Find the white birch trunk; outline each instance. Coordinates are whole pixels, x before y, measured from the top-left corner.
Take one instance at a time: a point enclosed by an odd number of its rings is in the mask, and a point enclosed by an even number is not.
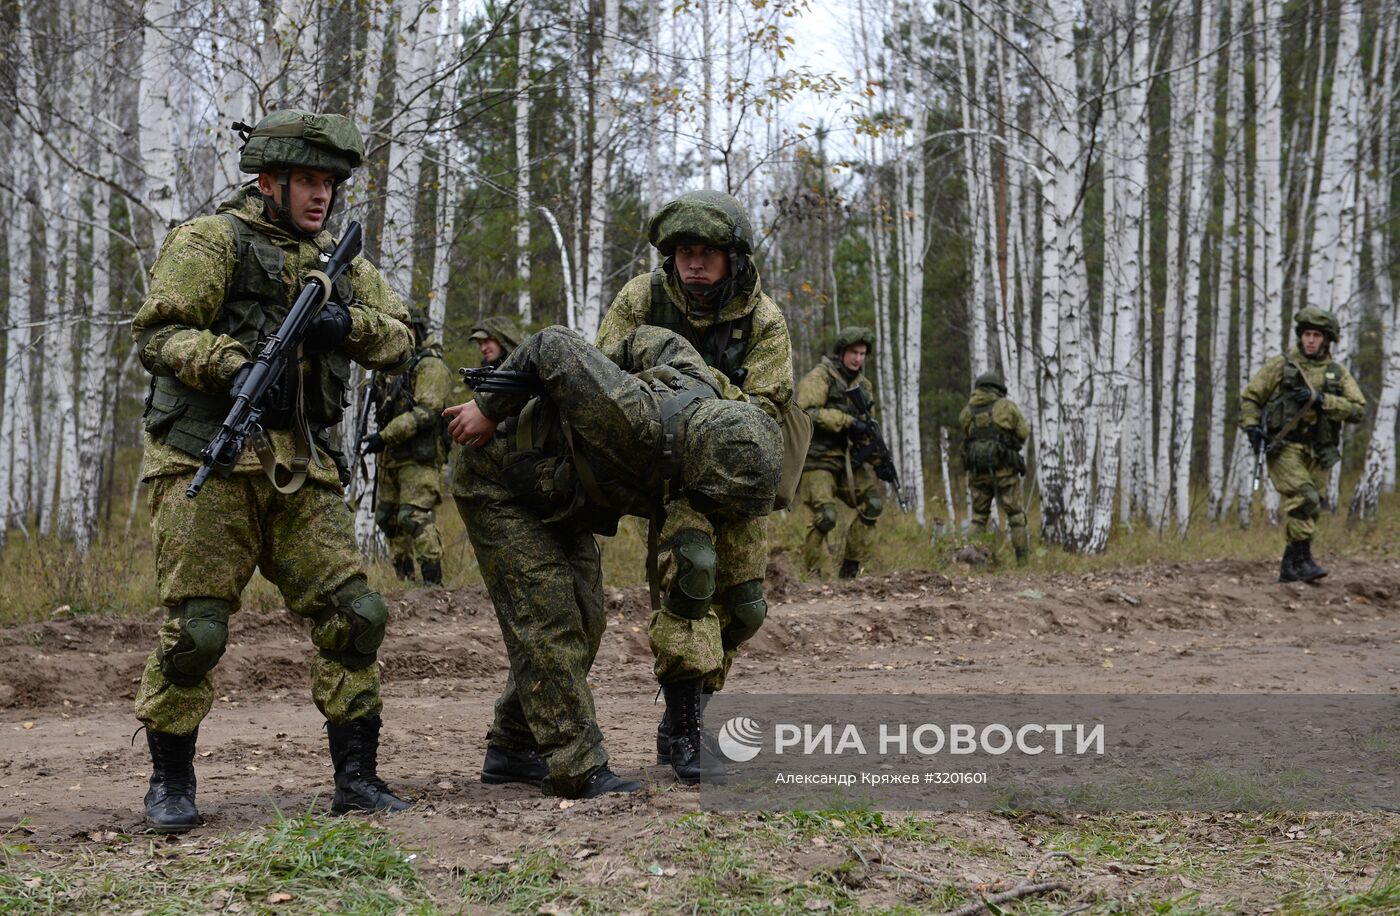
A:
[[[1233,40],[1224,46],[1222,64],[1227,71],[1224,126],[1226,141],[1223,163],[1224,195],[1221,223],[1222,231],[1218,244],[1216,261],[1217,277],[1211,336],[1209,417],[1207,429],[1208,519],[1218,519],[1223,510],[1226,494],[1225,416],[1228,375],[1228,354],[1233,282],[1239,236],[1236,224],[1236,188],[1232,166],[1237,145],[1236,125],[1241,124],[1239,102],[1241,85],[1236,85],[1238,55]],[[1229,0],[1229,27],[1234,32],[1239,33],[1241,4],[1238,0]]]
[[[144,11],[144,34],[141,59],[139,121],[144,172],[144,201],[156,215],[152,225],[153,241],[152,256],[159,247],[165,235],[179,220],[180,203],[176,185],[177,174],[175,104],[171,94],[178,77],[174,64],[183,54],[169,35],[178,20],[174,0],[146,0]]]
[[[517,311],[522,325],[529,325],[533,320],[531,293],[530,232],[531,209],[530,97],[533,36],[529,2],[523,2],[518,13],[518,40],[516,64],[515,139],[517,183],[517,215],[515,228],[517,292]]]
[[[603,308],[604,284],[607,272],[606,255],[607,224],[611,191],[609,163],[615,113],[614,58],[620,27],[621,0],[599,0],[606,3],[599,64],[590,91],[593,101],[593,117],[591,129],[590,148],[592,156],[585,287],[578,330],[588,340],[595,339]]]

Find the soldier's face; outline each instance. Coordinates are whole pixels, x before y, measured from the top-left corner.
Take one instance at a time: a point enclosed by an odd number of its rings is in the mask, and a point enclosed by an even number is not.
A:
[[[1325,344],[1326,340],[1326,335],[1316,330],[1310,329],[1304,329],[1300,336],[1300,343],[1305,354],[1309,356],[1313,356],[1317,354]]]
[[[484,363],[490,363],[500,359],[505,355],[502,347],[495,339],[489,338],[476,339]]]
[[[708,287],[721,281],[728,272],[728,256],[725,251],[703,245],[678,245],[675,250],[674,261],[680,281],[687,287]]]
[[[868,354],[868,346],[864,343],[857,343],[845,349],[842,353],[842,362],[847,371],[856,372],[861,370]]]
[[[308,169],[292,169],[290,173],[290,202],[282,201],[283,186],[277,175],[270,173],[260,173],[258,181],[260,191],[288,209],[293,223],[304,232],[315,233],[322,229],[327,217],[335,186],[335,177],[332,173]]]

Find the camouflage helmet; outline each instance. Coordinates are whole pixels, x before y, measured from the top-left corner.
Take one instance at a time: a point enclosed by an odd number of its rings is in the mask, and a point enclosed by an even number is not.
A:
[[[1299,311],[1294,317],[1295,335],[1301,336],[1304,330],[1315,330],[1324,334],[1333,342],[1338,341],[1340,330],[1339,322],[1331,312],[1315,307],[1310,306]]]
[[[520,345],[524,336],[513,320],[504,316],[491,316],[483,319],[471,328],[469,339],[474,340],[492,339],[499,343],[506,354],[510,354]]]
[[[857,344],[864,343],[867,348],[867,356],[873,354],[874,346],[874,334],[870,329],[860,326],[848,326],[837,335],[832,346],[832,354],[839,357],[848,349]]]
[[[977,377],[974,384],[974,388],[991,388],[999,391],[1004,397],[1007,393],[1007,388],[1003,376],[994,370],[983,373]]]
[[[753,225],[744,207],[733,196],[717,191],[695,191],[684,194],[666,204],[652,216],[648,226],[648,240],[663,256],[670,257],[679,243],[690,242],[747,255],[753,252]]]
[[[694,507],[700,511],[735,518],[759,517],[771,512],[777,491],[783,458],[782,434],[776,422],[758,406],[746,402],[709,399],[701,402],[687,423],[681,465],[683,486]]]
[[[241,123],[233,126],[247,137],[239,159],[239,169],[246,173],[272,172],[291,167],[299,167],[329,172],[341,180],[347,179],[363,159],[364,147],[360,132],[350,119],[341,115],[312,113],[300,110],[288,109],[270,113],[250,129]]]

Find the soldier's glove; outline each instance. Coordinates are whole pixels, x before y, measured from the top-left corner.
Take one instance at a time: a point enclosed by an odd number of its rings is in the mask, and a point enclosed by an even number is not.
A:
[[[382,452],[385,447],[385,443],[380,433],[376,432],[368,435],[363,441],[362,449],[365,454],[376,454]]]
[[[327,353],[339,347],[351,331],[352,323],[348,308],[332,299],[313,317],[307,328],[303,341],[303,352],[310,355]]]
[[[862,419],[857,418],[852,420],[847,429],[847,435],[851,438],[862,438],[870,435],[874,428],[872,423]]]
[[[1250,427],[1245,429],[1253,454],[1257,456],[1266,446],[1266,436],[1263,430],[1258,427]]]
[[[1290,392],[1290,398],[1302,408],[1320,407],[1323,401],[1324,393],[1320,390],[1315,391],[1305,386],[1298,386]]]
[[[875,471],[877,478],[885,482],[893,484],[896,479],[896,471],[892,464],[882,462],[876,467]]]

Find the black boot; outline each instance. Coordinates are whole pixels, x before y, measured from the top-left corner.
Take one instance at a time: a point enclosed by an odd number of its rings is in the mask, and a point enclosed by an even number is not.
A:
[[[412,556],[408,557],[397,557],[392,560],[395,572],[398,578],[403,581],[412,581],[414,578],[414,562]]]
[[[697,678],[662,685],[671,722],[670,763],[678,778],[684,784],[708,783],[723,784],[727,776],[726,764],[711,748],[705,738],[702,726],[702,680]]]
[[[838,578],[845,579],[853,579],[860,575],[861,564],[855,560],[847,559],[842,562],[838,572]]]
[[[420,568],[424,586],[442,586],[442,572],[440,562],[425,560],[420,563]]]
[[[1286,547],[1281,561],[1278,582],[1293,582],[1300,581],[1300,577],[1297,572],[1296,566],[1298,555],[1298,542],[1289,542]]]
[[[523,783],[539,787],[548,775],[547,760],[536,750],[513,750],[493,744],[488,744],[480,778],[482,783],[493,785],[512,783]]]
[[[354,810],[394,812],[406,810],[410,805],[397,797],[377,775],[377,753],[382,720],[377,716],[358,719],[341,725],[328,723],[327,727],[330,751],[335,770],[335,792],[331,810],[339,815]]]
[[[198,729],[186,737],[160,732],[147,728],[147,741],[152,760],[152,772],[144,801],[146,824],[156,833],[182,833],[202,824],[195,802],[196,780],[193,763],[197,739]]]
[[[661,765],[671,765],[671,721],[670,708],[666,707],[657,728],[657,763]],[[717,756],[720,754],[717,737],[705,729],[704,722],[705,709],[713,696],[713,692],[702,688],[700,699],[700,723],[703,740],[712,753]]]
[[[1297,578],[1309,583],[1315,582],[1328,575],[1328,570],[1319,566],[1312,557],[1310,540],[1297,542],[1295,546],[1297,550],[1294,568]]]
[[[640,791],[642,787],[640,782],[623,778],[612,772],[606,764],[591,772],[584,782],[575,798],[593,798],[610,793],[632,793]]]

